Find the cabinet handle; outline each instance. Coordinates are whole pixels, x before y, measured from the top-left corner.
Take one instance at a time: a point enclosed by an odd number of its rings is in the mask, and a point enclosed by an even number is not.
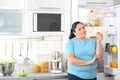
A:
[[[41,7],[38,9],[44,9],[49,10],[47,9],[52,10],[60,10],[62,8],[58,8],[50,7]]]
[[[102,2],[86,2],[86,4],[106,4],[108,3]]]

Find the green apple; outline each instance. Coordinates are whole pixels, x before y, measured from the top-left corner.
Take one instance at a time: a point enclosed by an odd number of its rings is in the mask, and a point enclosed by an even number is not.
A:
[[[28,72],[27,70],[19,70],[18,72],[17,70],[17,75],[20,76],[25,76],[29,73]]]

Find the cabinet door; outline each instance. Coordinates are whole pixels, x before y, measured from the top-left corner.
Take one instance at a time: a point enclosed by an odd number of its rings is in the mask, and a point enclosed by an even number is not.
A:
[[[69,9],[70,4],[70,0],[27,0],[26,5],[27,3],[27,8],[30,9],[45,9],[58,10],[65,10]]]
[[[21,33],[22,29],[22,22],[23,24],[22,19],[23,21],[22,15],[23,15],[21,10],[0,10],[0,34],[16,34]]]
[[[0,9],[23,9],[24,7],[24,0],[0,0]]]
[[[103,6],[109,5],[113,5],[113,0],[79,0],[78,3],[79,1],[79,5],[105,5]]]

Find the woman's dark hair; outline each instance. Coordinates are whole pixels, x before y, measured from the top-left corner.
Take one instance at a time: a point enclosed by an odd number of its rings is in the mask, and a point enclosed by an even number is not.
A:
[[[69,39],[71,39],[75,37],[76,36],[72,33],[75,32],[76,26],[79,24],[83,24],[84,25],[82,22],[78,21],[76,23],[75,21],[72,25],[72,27],[70,33]]]

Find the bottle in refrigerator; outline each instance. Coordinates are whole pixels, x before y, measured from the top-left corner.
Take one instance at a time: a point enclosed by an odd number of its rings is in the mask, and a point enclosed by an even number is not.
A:
[[[95,15],[94,10],[90,10],[89,21],[90,25],[93,26],[95,25]]]
[[[89,15],[89,22],[91,26],[99,26],[100,24],[100,23],[99,19],[97,15],[97,11],[92,9],[91,8]]]

